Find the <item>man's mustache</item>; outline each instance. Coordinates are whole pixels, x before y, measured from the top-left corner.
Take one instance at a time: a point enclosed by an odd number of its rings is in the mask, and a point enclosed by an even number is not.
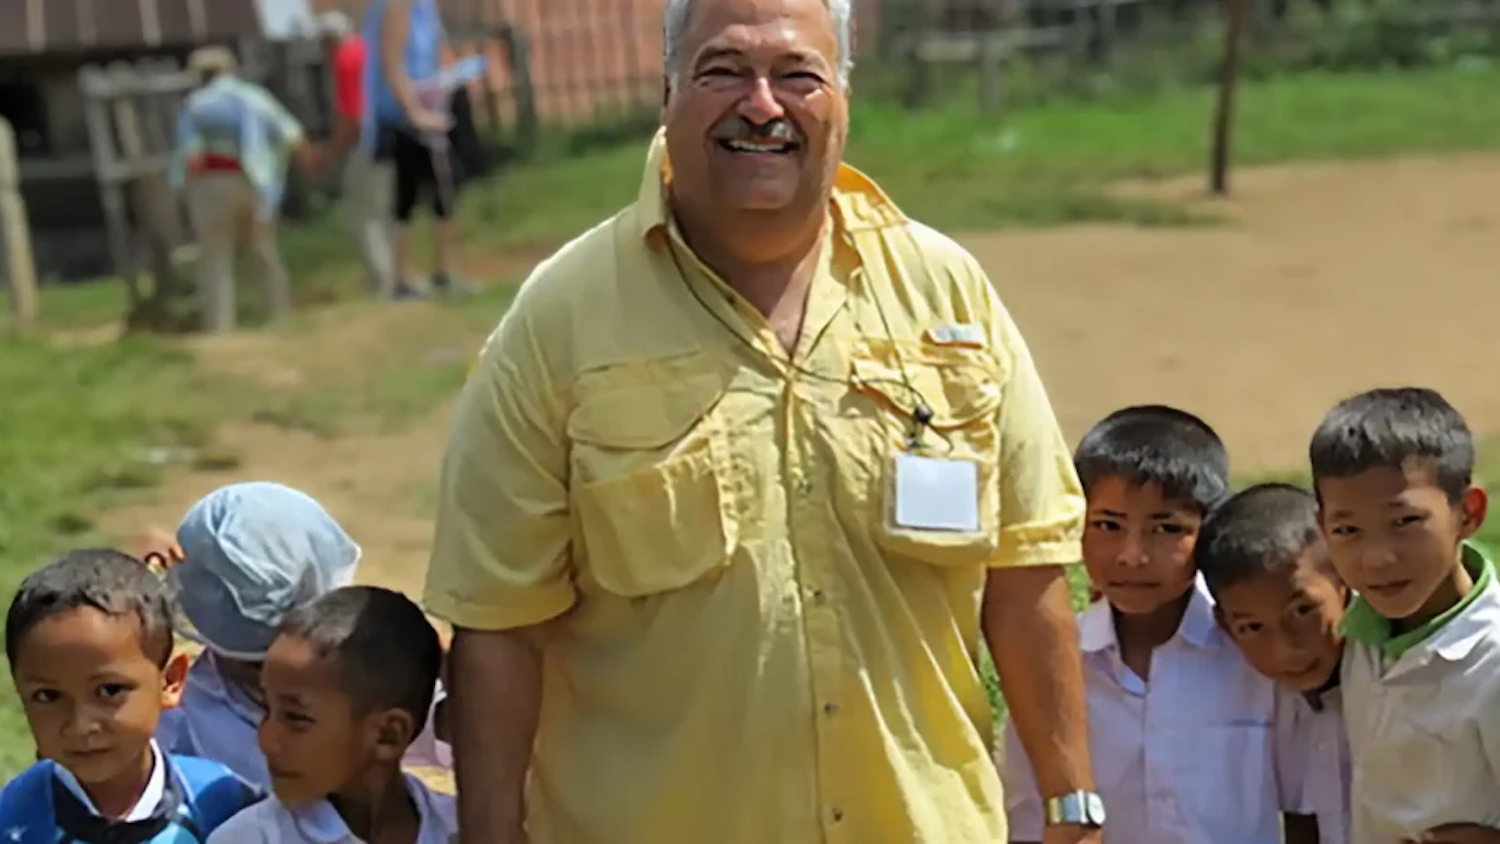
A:
[[[802,139],[801,134],[789,120],[782,118],[777,118],[762,124],[756,124],[738,115],[724,120],[715,126],[712,136],[714,140],[723,141],[741,140],[746,141],[772,141],[784,143],[800,143]]]

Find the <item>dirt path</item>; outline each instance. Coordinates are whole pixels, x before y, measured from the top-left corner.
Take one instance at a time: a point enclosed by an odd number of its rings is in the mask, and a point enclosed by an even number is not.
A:
[[[1236,221],[1226,228],[1145,230],[1106,226],[962,236],[991,273],[1031,344],[1069,437],[1109,410],[1134,402],[1171,402],[1204,415],[1229,441],[1239,471],[1296,468],[1304,459],[1306,438],[1325,408],[1345,394],[1379,384],[1424,383],[1445,391],[1480,431],[1500,432],[1500,392],[1492,384],[1500,354],[1492,337],[1500,302],[1500,157],[1486,157],[1273,168],[1240,174],[1236,200],[1216,207]],[[187,504],[218,485],[236,479],[277,479],[303,489],[323,501],[366,549],[362,578],[414,590],[419,584],[430,527],[430,493],[448,422],[445,408],[401,434],[328,440],[267,425],[237,425],[223,432],[223,444],[243,458],[233,473],[180,474],[170,479],[153,503],[111,513],[104,526],[126,536],[144,524],[173,525]],[[201,346],[205,366],[295,381],[302,367],[332,365],[379,337],[395,313],[374,311],[337,323],[333,330],[295,340],[246,335]],[[1193,201],[1198,180],[1128,188]]]

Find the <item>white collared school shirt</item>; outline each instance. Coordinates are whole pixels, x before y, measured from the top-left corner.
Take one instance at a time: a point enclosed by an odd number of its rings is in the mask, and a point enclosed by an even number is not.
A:
[[[1349,639],[1345,649],[1342,685],[1353,772],[1351,791],[1351,841],[1355,844],[1395,844],[1443,824],[1464,822],[1500,828],[1500,593],[1492,576],[1478,596],[1432,635],[1392,660],[1379,647]]]
[[[1078,617],[1087,692],[1091,756],[1098,789],[1106,806],[1106,840],[1128,844],[1281,844],[1281,812],[1295,811],[1300,800],[1290,776],[1284,789],[1277,763],[1292,740],[1291,696],[1251,669],[1213,617],[1212,603],[1200,579],[1176,634],[1153,653],[1149,683],[1142,680],[1121,661],[1109,604],[1098,600]],[[1011,725],[1007,724],[1002,768],[1011,842],[1040,842],[1045,814],[1029,762]]]
[[[206,844],[366,844],[354,835],[330,803],[321,801],[293,810],[271,797],[240,812],[210,835]],[[415,777],[405,776],[406,782],[420,815],[420,826],[416,844],[448,844],[458,830],[455,798],[431,790]]]
[[[1316,709],[1305,695],[1294,698],[1295,716],[1287,762],[1280,766],[1290,779],[1299,777],[1301,782],[1288,782],[1287,786],[1301,796],[1295,813],[1317,817],[1320,844],[1350,844],[1350,792],[1351,770],[1350,755],[1343,714],[1343,691],[1336,687],[1319,695]]]

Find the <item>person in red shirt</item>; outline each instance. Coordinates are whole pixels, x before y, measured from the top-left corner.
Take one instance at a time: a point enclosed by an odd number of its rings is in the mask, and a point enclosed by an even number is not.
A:
[[[320,21],[322,33],[328,44],[334,85],[336,121],[328,152],[329,162],[344,160],[341,191],[347,219],[356,242],[371,290],[378,296],[392,298],[411,287],[397,280],[391,248],[391,210],[393,203],[394,171],[389,163],[377,160],[373,150],[361,143],[366,106],[365,69],[368,53],[364,39],[354,31],[349,17],[335,10],[323,15]]]

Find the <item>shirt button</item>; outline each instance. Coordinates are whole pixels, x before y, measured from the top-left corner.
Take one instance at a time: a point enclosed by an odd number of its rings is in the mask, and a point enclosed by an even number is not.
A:
[[[796,481],[795,486],[798,493],[803,495],[807,495],[811,493],[813,489],[813,484],[811,480],[805,477],[801,477]]]
[[[844,815],[843,810],[838,807],[833,807],[830,812],[830,816],[834,822],[838,822],[842,820]]]
[[[832,716],[838,713],[838,704],[832,702],[828,702],[823,705],[823,710],[826,715]]]
[[[811,594],[811,598],[814,604],[821,605],[826,604],[826,593],[820,589],[815,589]]]

